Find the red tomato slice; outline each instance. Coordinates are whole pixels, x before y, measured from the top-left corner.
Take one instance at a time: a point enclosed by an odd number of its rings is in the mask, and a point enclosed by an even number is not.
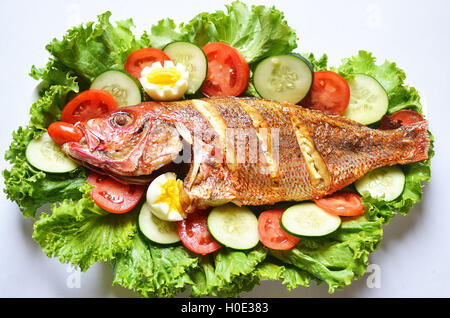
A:
[[[215,97],[238,96],[244,92],[249,82],[250,72],[249,66],[242,54],[234,48],[226,44],[219,42],[213,42],[205,45],[203,49],[207,57],[208,63],[208,71],[207,76],[202,88],[202,93],[208,97]]]
[[[267,247],[271,249],[278,250],[287,250],[291,249],[299,242],[300,238],[291,235],[287,233],[281,228],[280,223],[281,218],[284,211],[283,209],[275,209],[267,211],[261,213],[258,219],[258,232],[261,243]]]
[[[82,132],[72,124],[64,122],[53,122],[48,128],[48,133],[52,140],[59,145],[61,145],[67,142],[78,142],[83,136]]]
[[[179,236],[184,246],[193,252],[197,254],[205,255],[216,251],[220,249],[221,245],[212,237],[208,229],[207,224],[207,218],[209,212],[205,211],[198,210],[194,212],[189,214],[183,221],[179,221],[177,227]]]
[[[143,48],[135,51],[131,53],[127,59],[125,66],[126,71],[138,80],[140,79],[142,70],[147,66],[151,66],[154,62],[161,62],[163,66],[165,61],[169,61],[170,59],[163,51],[155,48]]]
[[[424,120],[422,116],[417,112],[411,110],[407,110],[405,109],[396,112],[386,117],[390,120],[386,121],[381,121],[380,129],[390,128],[386,126],[390,125],[389,124],[389,121],[394,124],[398,124],[399,126],[403,126],[422,121]]]
[[[349,104],[350,96],[350,89],[348,83],[343,77],[336,73],[331,71],[319,71],[314,73],[314,80],[310,92],[300,104],[302,106],[321,111],[330,115],[342,115],[345,111]]]
[[[364,212],[364,207],[361,200],[360,196],[357,194],[352,192],[338,191],[326,197],[319,199],[313,200],[317,205],[324,210],[329,213],[341,216],[351,216],[362,215]]]
[[[61,114],[61,120],[73,124],[79,121],[84,121],[101,116],[117,108],[117,103],[111,94],[105,91],[92,89],[80,93],[67,103]]]
[[[90,191],[90,196],[97,205],[103,209],[112,213],[119,214],[128,212],[136,206],[142,197],[146,189],[144,186],[136,185],[123,184],[116,181],[110,177],[91,172],[88,177],[87,183],[96,186]]]

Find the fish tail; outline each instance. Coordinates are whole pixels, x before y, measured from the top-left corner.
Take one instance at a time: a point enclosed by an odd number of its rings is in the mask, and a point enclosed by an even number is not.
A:
[[[395,132],[400,136],[397,139],[398,142],[391,145],[398,149],[402,149],[401,155],[398,161],[399,164],[403,164],[420,161],[428,159],[428,155],[430,146],[430,137],[428,131],[428,121],[422,121],[416,123],[410,124],[396,129]]]

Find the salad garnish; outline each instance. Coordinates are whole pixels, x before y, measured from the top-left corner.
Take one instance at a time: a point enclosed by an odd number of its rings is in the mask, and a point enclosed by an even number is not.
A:
[[[133,119],[122,109],[152,100],[196,99],[206,97],[251,97],[291,103],[331,115],[347,117],[373,129],[392,130],[424,121],[418,90],[404,83],[406,75],[395,63],[387,61],[379,65],[371,52],[360,51],[337,66],[328,66],[326,54],[318,58],[297,45],[297,34],[288,24],[282,12],[273,7],[252,6],[236,1],[227,6],[226,12],[200,13],[189,21],[178,26],[169,17],[159,21],[138,37],[131,19],[111,24],[109,11],[100,15],[97,21],[74,27],[60,40],[54,39],[46,47],[52,57],[44,68],[33,67],[30,75],[41,82],[39,99],[31,106],[28,126],[17,128],[5,158],[12,166],[3,172],[6,196],[17,203],[24,217],[35,219],[32,235],[46,255],[77,266],[84,271],[97,262],[104,262],[113,268],[112,284],[126,287],[145,297],[174,297],[188,287],[191,295],[235,296],[252,289],[263,280],[280,280],[289,290],[314,283],[327,283],[330,293],[345,287],[365,273],[371,253],[380,246],[384,227],[399,213],[406,215],[422,197],[423,182],[430,182],[430,160],[434,154],[432,133],[427,160],[376,169],[341,191],[308,202],[281,202],[268,206],[238,206],[231,203],[185,214],[185,194],[179,180],[186,174],[183,165],[171,163],[161,171],[164,181],[150,173],[139,179],[107,175],[104,170],[70,159],[60,148],[69,142],[77,142],[90,149],[106,147],[99,135],[106,127],[98,127],[99,134],[87,135],[79,123],[117,111],[109,126],[133,129]],[[184,146],[175,133],[163,149],[155,148],[155,152],[168,154],[167,162],[172,162]],[[117,145],[117,149],[132,146],[140,140],[128,139]],[[38,209],[50,203],[52,207],[39,214]],[[110,160],[121,161],[120,152]]]

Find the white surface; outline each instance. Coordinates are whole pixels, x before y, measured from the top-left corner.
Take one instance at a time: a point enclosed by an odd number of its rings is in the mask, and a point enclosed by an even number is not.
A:
[[[342,291],[337,292],[330,297],[450,297],[450,269],[449,232],[450,216],[448,204],[449,150],[449,108],[448,101],[450,64],[448,55],[450,51],[450,3],[445,1],[261,1],[247,1],[247,3],[274,4],[284,12],[290,25],[297,30],[300,52],[328,53],[331,65],[336,65],[340,59],[356,54],[359,49],[369,50],[382,61],[386,58],[394,61],[407,72],[407,82],[419,89],[428,108],[431,130],[436,138],[436,155],[432,162],[432,182],[426,186],[423,202],[414,207],[409,216],[397,216],[386,229],[382,245],[370,258],[379,279],[373,283],[374,274],[367,274]],[[54,37],[61,38],[69,26],[95,19],[96,15],[110,9],[113,13],[112,21],[132,17],[139,30],[147,29],[160,18],[171,17],[177,22],[186,21],[199,12],[223,9],[224,1],[110,1],[32,1],[2,0],[0,4],[1,76],[0,106],[2,110],[0,151],[2,155],[9,145],[12,131],[27,122],[31,98],[36,82],[27,76],[32,65],[44,66],[48,57],[44,46]],[[32,238],[32,220],[23,218],[17,206],[6,199],[2,191],[1,195],[0,240],[0,297],[123,297],[136,295],[120,287],[111,287],[112,273],[106,265],[98,264],[79,276],[66,265],[46,257]],[[252,292],[241,296],[275,297],[328,297],[326,285],[301,288],[288,292],[279,282],[265,282]],[[2,158],[0,169],[8,167]]]

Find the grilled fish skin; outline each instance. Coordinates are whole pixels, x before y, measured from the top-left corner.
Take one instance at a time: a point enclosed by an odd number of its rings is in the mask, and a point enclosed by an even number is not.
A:
[[[70,142],[63,145],[63,150],[74,159],[82,161],[116,175],[129,176],[145,176],[174,161],[184,161],[190,163],[190,170],[184,181],[184,206],[189,211],[230,202],[242,205],[268,205],[283,201],[302,201],[325,196],[348,186],[369,171],[382,166],[409,163],[427,159],[430,141],[426,121],[404,126],[394,130],[376,130],[339,116],[331,116],[294,105],[253,98],[211,98],[173,102],[148,103],[122,108],[102,117],[76,124],[84,132],[84,138],[79,142]]]

